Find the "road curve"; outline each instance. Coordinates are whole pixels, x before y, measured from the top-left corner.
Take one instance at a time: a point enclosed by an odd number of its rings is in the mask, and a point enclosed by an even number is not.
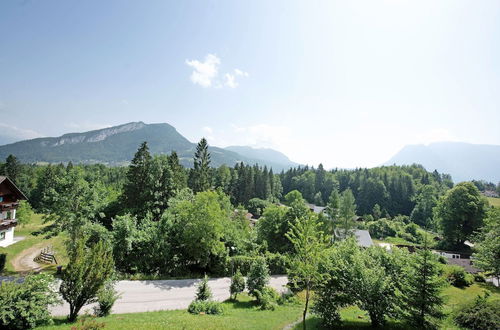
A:
[[[162,280],[140,281],[118,281],[116,287],[117,291],[121,294],[121,298],[117,300],[113,308],[113,313],[119,314],[165,310],[186,309],[195,296],[196,285],[201,279],[185,279],[183,280]],[[214,300],[223,301],[229,298],[230,277],[216,278],[209,280],[209,285],[212,291]],[[270,280],[270,286],[281,292],[287,291],[286,286],[287,280],[287,276],[272,276]],[[63,316],[69,314],[69,306],[65,301],[63,304],[51,307],[51,312],[53,316]],[[86,311],[92,312],[94,305],[86,305],[81,312],[82,314]]]

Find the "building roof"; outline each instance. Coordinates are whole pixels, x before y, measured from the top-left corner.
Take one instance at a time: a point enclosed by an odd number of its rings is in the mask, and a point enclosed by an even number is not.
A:
[[[364,247],[369,247],[373,245],[373,242],[370,234],[368,230],[355,230],[354,233],[358,242],[358,245]]]
[[[17,198],[23,200],[27,200],[27,198],[24,194],[8,177],[4,176],[0,176],[0,184],[6,184],[13,193],[17,195]]]
[[[309,208],[309,209],[315,213],[319,214],[323,212],[326,208],[326,207],[319,206],[312,204],[308,203],[307,205]]]

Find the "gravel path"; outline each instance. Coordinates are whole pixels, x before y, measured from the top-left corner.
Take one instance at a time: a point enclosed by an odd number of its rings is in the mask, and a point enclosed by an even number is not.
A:
[[[25,273],[34,271],[35,272],[41,269],[41,265],[32,260],[39,255],[42,248],[42,244],[37,244],[21,252],[16,258],[11,261],[13,267],[16,272]]]
[[[146,281],[119,281],[116,286],[117,291],[121,293],[121,297],[115,304],[113,308],[113,313],[119,314],[124,313],[145,312],[152,311],[165,310],[186,309],[195,296],[196,285],[201,279],[187,279],[183,280],[168,280]],[[216,278],[209,280],[209,285],[212,291],[214,300],[223,301],[229,298],[230,277]],[[287,276],[271,276],[270,285],[281,293],[287,291],[286,285],[287,281]],[[61,316],[69,314],[69,305],[65,303],[58,306],[52,307],[51,311],[54,316]],[[82,309],[81,313],[87,311],[92,312],[93,305],[87,305]]]

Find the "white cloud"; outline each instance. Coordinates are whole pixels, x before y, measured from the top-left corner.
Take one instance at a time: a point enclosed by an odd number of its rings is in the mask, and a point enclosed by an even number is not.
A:
[[[190,77],[191,81],[195,84],[198,84],[205,88],[212,86],[214,80],[218,74],[218,68],[220,64],[220,59],[216,55],[212,54],[208,54],[205,58],[204,63],[197,60],[186,60],[186,64],[194,69]]]
[[[33,130],[20,128],[15,126],[3,123],[0,123],[0,130],[3,136],[7,136],[12,138],[21,140],[28,139],[34,139],[32,138],[42,137],[43,135]]]
[[[197,84],[205,88],[213,87],[214,88],[223,88],[221,87],[235,88],[239,85],[235,77],[249,77],[248,73],[239,69],[235,69],[231,72],[227,72],[221,77],[219,77],[219,67],[221,63],[220,58],[213,54],[207,54],[203,62],[198,60],[186,60],[186,64],[194,69],[190,76],[190,80],[195,84]]]
[[[254,125],[245,127],[241,127],[234,125],[232,125],[234,133],[237,133],[242,140],[242,143],[246,145],[258,147],[284,148],[288,149],[290,142],[291,142],[292,132],[289,127],[264,124]]]

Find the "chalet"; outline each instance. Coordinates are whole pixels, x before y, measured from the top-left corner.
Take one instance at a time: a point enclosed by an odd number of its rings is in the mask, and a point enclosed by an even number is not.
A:
[[[0,247],[5,247],[14,243],[14,230],[17,224],[16,215],[16,211],[20,200],[27,200],[26,196],[22,193],[10,179],[4,176],[0,176]]]
[[[310,211],[315,212],[313,213],[319,214],[323,212],[326,208],[327,207],[318,206],[313,204],[307,203],[307,205]]]
[[[355,230],[350,230],[348,235],[355,237],[358,245],[360,247],[366,248],[374,245],[370,234],[368,230],[364,230],[354,229]],[[345,233],[340,230],[336,230],[334,235],[338,238],[343,239],[346,237]]]

